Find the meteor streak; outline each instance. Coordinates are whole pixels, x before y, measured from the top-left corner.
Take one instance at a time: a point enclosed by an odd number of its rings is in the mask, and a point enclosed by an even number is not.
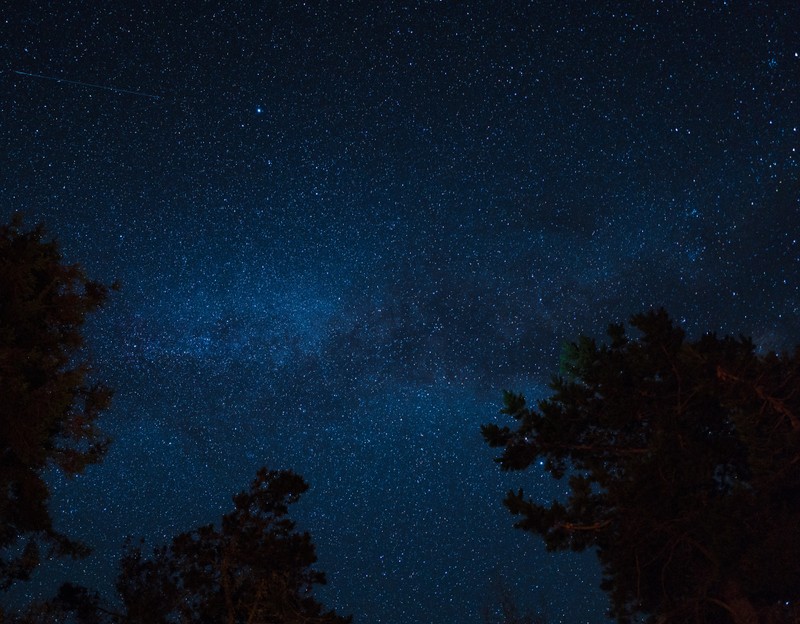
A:
[[[15,70],[14,73],[24,76],[53,81],[61,83],[65,83],[115,92],[145,97],[153,99],[161,99],[161,96],[131,90],[96,84],[89,83],[61,78],[57,77],[19,71]]]

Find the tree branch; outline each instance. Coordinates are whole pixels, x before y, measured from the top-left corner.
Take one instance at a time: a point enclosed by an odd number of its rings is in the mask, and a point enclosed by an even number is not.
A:
[[[558,524],[555,528],[565,530],[570,532],[583,531],[598,531],[605,528],[611,524],[611,520],[604,520],[606,521],[599,522],[589,525],[583,525],[574,523],[566,522]]]
[[[733,381],[747,386],[753,390],[759,398],[769,405],[774,411],[786,417],[789,421],[793,431],[800,431],[800,420],[786,405],[783,401],[766,393],[763,388],[740,378],[727,371],[718,365],[716,371],[718,379],[729,382]]]

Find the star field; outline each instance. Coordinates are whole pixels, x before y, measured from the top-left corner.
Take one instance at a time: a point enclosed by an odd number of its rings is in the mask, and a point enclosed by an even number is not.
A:
[[[359,623],[479,622],[495,581],[502,578],[524,606],[544,605],[552,622],[600,624],[605,604],[593,555],[550,554],[530,535],[515,530],[500,502],[507,489],[523,486],[545,502],[567,488],[539,473],[500,475],[478,427],[496,417],[504,387],[543,397],[563,343],[652,306],[663,306],[692,333],[708,330],[750,335],[765,348],[786,349],[799,341],[800,7],[788,2],[616,3],[343,2],[113,3],[98,8],[84,2],[18,2],[3,17],[5,60],[0,77],[2,215],[23,211],[29,223],[44,220],[70,260],[81,262],[95,279],[122,281],[122,289],[86,329],[98,374],[117,392],[102,425],[116,440],[104,463],[69,483],[54,477],[54,511],[60,527],[92,544],[94,556],[76,563],[56,562],[23,590],[26,598],[44,596],[57,576],[107,589],[126,534],[155,543],[220,516],[261,465],[296,470],[312,485],[296,514],[313,536],[328,581],[320,600]]]

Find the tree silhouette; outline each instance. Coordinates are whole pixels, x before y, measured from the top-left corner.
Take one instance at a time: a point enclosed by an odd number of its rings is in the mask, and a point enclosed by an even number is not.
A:
[[[268,471],[262,468],[248,490],[233,497],[234,511],[223,516],[221,526],[207,525],[175,537],[169,546],[157,548],[151,558],[144,558],[139,548],[129,549],[123,559],[122,570],[117,586],[125,607],[127,623],[182,622],[214,622],[261,624],[276,622],[288,624],[298,623],[343,624],[351,620],[324,609],[311,595],[313,585],[325,583],[324,574],[311,568],[317,557],[309,533],[295,531],[295,524],[288,516],[288,505],[297,501],[309,487],[301,477],[289,471]]]
[[[532,410],[521,395],[505,392],[503,413],[517,419],[516,429],[489,423],[481,429],[489,445],[503,449],[498,461],[504,470],[523,470],[539,460],[556,479],[569,474],[569,499],[544,505],[525,497],[523,491],[510,492],[504,501],[511,513],[522,517],[515,526],[542,535],[549,550],[595,548],[603,569],[602,588],[611,595],[611,615],[624,624],[645,616],[648,622],[758,623],[800,621],[800,391],[800,348],[792,355],[758,354],[750,339],[706,335],[691,343],[663,310],[634,316],[630,322],[641,334],[630,339],[622,326],[611,325],[608,345],[583,337],[567,349],[564,375],[552,379],[553,395]]]
[[[47,506],[50,491],[42,476],[47,467],[54,466],[70,476],[80,473],[86,466],[102,459],[109,441],[96,427],[96,419],[109,402],[111,394],[108,388],[88,381],[91,368],[83,356],[82,327],[87,316],[106,303],[108,287],[88,279],[80,265],[64,265],[57,242],[46,239],[43,225],[24,232],[20,217],[15,217],[10,224],[0,226],[0,438],[0,588],[7,589],[16,581],[27,579],[41,558],[40,547],[45,544],[53,554],[79,556],[87,553],[85,546],[54,530]]]
[[[325,575],[311,567],[316,561],[315,549],[308,533],[295,531],[295,524],[288,516],[288,505],[296,502],[309,487],[301,477],[289,471],[268,471],[262,468],[248,490],[234,496],[234,510],[223,516],[220,525],[206,525],[176,536],[170,544],[155,548],[150,556],[145,556],[140,547],[126,546],[117,583],[120,608],[105,607],[97,594],[82,587],[69,584],[62,586],[56,598],[29,611],[20,624],[70,621],[79,624],[197,624],[209,622],[233,624],[347,624],[351,619],[326,610],[312,595],[313,586],[325,583]]]

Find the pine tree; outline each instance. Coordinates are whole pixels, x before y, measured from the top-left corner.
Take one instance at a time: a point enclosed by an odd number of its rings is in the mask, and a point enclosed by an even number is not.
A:
[[[624,624],[645,616],[648,622],[755,623],[800,621],[800,381],[800,348],[793,355],[759,354],[750,339],[706,335],[691,343],[663,310],[634,316],[630,323],[641,333],[632,339],[622,326],[610,326],[606,345],[585,337],[568,347],[563,374],[552,379],[553,396],[531,409],[521,395],[505,392],[503,413],[517,420],[516,428],[487,424],[481,429],[489,445],[503,449],[498,461],[504,470],[523,470],[540,461],[554,478],[569,477],[569,499],[542,504],[519,492],[509,492],[504,504],[520,518],[515,526],[542,536],[549,550],[595,548],[603,570],[602,588],[611,596],[611,615]]]
[[[234,510],[223,517],[220,525],[207,525],[176,536],[169,545],[159,547],[147,558],[140,548],[127,548],[117,585],[124,611],[110,621],[125,624],[153,624],[179,621],[188,623],[219,622],[230,624],[345,624],[351,620],[326,610],[312,595],[313,586],[325,583],[325,574],[312,568],[316,559],[315,548],[308,533],[295,531],[295,524],[288,516],[288,506],[297,500],[309,487],[301,477],[290,471],[268,471],[261,468],[248,491],[234,495]]]
[[[89,279],[80,265],[68,265],[63,262],[57,242],[45,239],[45,230],[41,225],[27,231],[22,230],[21,218],[15,217],[11,223],[0,227],[0,589],[8,589],[15,581],[27,579],[40,560],[43,544],[54,554],[77,556],[87,554],[87,547],[54,530],[48,507],[49,489],[42,473],[53,466],[70,476],[80,473],[88,465],[101,461],[110,440],[95,427],[98,416],[109,404],[111,393],[107,387],[89,382],[92,370],[83,353],[84,339],[81,333],[86,317],[106,303],[108,287]]]

